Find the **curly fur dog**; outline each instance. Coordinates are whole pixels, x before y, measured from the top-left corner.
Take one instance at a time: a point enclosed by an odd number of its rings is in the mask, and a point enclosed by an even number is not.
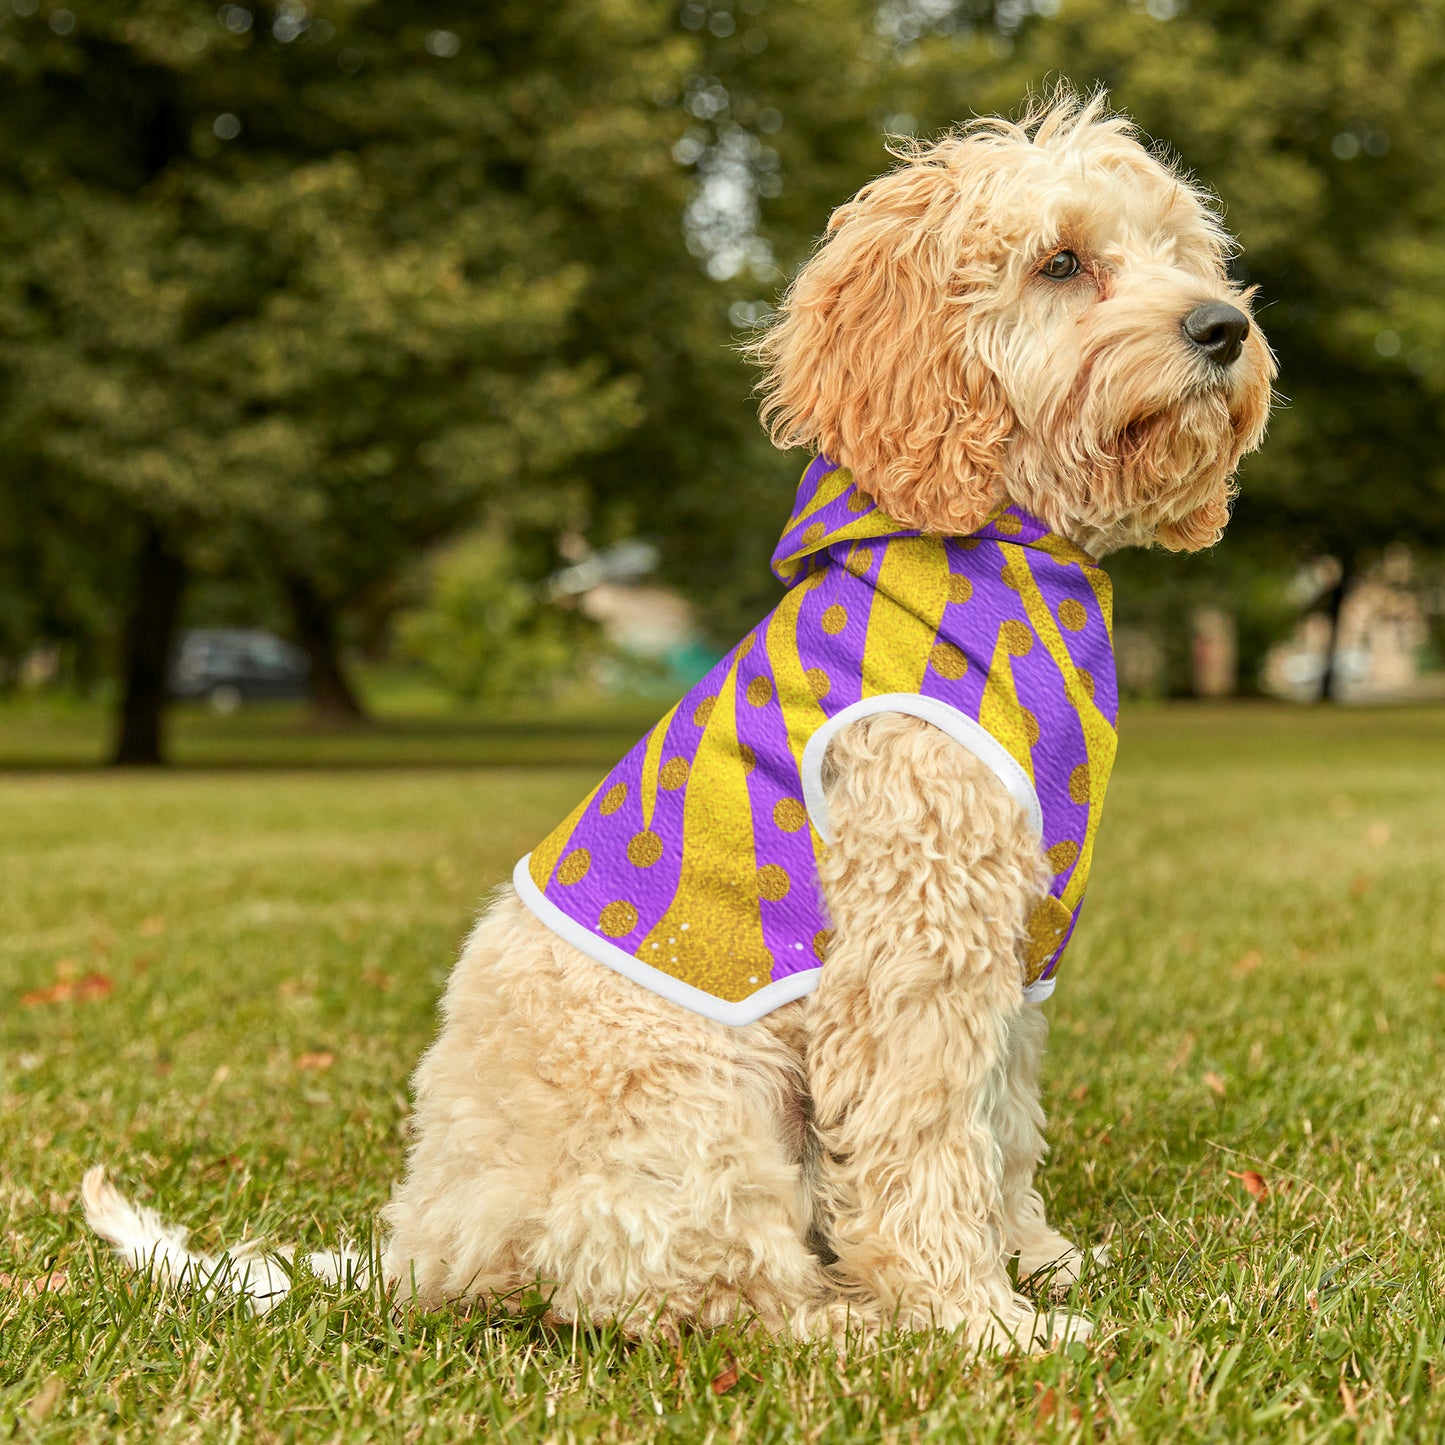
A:
[[[424,1303],[505,1297],[543,1283],[556,1318],[611,1319],[664,1334],[746,1318],[771,1331],[832,1338],[891,1327],[965,1327],[974,1345],[1029,1347],[1087,1334],[1087,1320],[1043,1315],[1012,1287],[1007,1266],[1075,1278],[1081,1254],[1047,1222],[1034,1175],[1045,1147],[1037,1081],[1046,1020],[1024,991],[1030,922],[1057,868],[1043,853],[1037,821],[980,753],[920,716],[880,710],[837,731],[821,769],[831,836],[816,869],[833,932],[815,988],[742,1025],[705,1017],[606,966],[547,926],[511,887],[499,892],[473,931],[444,995],[442,1031],[418,1067],[409,1169],[386,1210],[385,1275],[402,1294]],[[1128,544],[1191,550],[1214,544],[1227,522],[1234,468],[1263,435],[1275,366],[1226,267],[1231,245],[1209,200],[1102,105],[1060,94],[1015,123],[990,118],[901,153],[901,163],[840,208],[754,351],[766,370],[764,414],[779,447],[807,447],[850,471],[865,502],[916,536],[968,539],[1013,506],[1094,560]],[[158,1248],[173,1275],[189,1267],[183,1239],[125,1203],[93,1170],[85,1191],[92,1224],[137,1262]]]

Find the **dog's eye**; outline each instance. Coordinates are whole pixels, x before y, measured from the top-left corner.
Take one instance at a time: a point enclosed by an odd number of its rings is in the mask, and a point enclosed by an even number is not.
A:
[[[1082,268],[1079,259],[1076,254],[1069,250],[1061,250],[1052,255],[1040,268],[1041,274],[1053,280],[1067,280],[1078,274]]]

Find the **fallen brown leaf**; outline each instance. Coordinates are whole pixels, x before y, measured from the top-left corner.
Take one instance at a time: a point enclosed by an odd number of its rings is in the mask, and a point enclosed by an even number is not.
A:
[[[20,1002],[23,1007],[31,1007],[68,1000],[73,995],[73,985],[65,980],[47,987],[27,992],[21,996]]]
[[[362,971],[361,978],[363,982],[383,992],[388,991],[392,988],[394,981],[393,976],[379,969],[366,969]]]
[[[299,1070],[314,1070],[319,1071],[329,1069],[334,1064],[334,1053],[327,1051],[317,1051],[301,1054],[295,1061],[295,1067]]]
[[[68,1274],[66,1268],[59,1268],[44,1276],[26,1277],[0,1272],[0,1289],[13,1289],[26,1298],[35,1298],[45,1294],[59,1294],[69,1292]]]
[[[1053,1388],[1044,1388],[1037,1397],[1035,1413],[1035,1425],[1042,1426],[1052,1424],[1055,1418],[1057,1406],[1057,1394]]]
[[[1217,1073],[1213,1071],[1207,1071],[1203,1076],[1203,1081],[1207,1087],[1221,1099],[1225,1097],[1227,1092],[1225,1080]]]
[[[165,931],[166,921],[163,916],[156,915],[145,918],[139,924],[137,928],[138,934],[143,937],[156,937]]]
[[[92,973],[78,979],[61,979],[49,986],[28,992],[21,997],[21,1006],[32,1007],[47,1004],[73,1001],[88,1002],[109,996],[113,989],[113,982],[107,974]]]
[[[1269,1193],[1269,1186],[1266,1180],[1256,1170],[1248,1169],[1240,1172],[1228,1171],[1230,1177],[1237,1179],[1248,1193],[1256,1200],[1262,1199]]]
[[[1445,989],[1445,972],[1439,972],[1434,975],[1433,983],[1436,987]]]
[[[727,1367],[711,1380],[711,1390],[716,1395],[723,1395],[735,1387],[739,1378],[739,1371],[736,1359],[729,1354]]]
[[[1069,1096],[1073,1101],[1081,1103],[1086,1100],[1089,1092],[1089,1086],[1086,1082],[1078,1086],[1070,1092]]]
[[[1362,874],[1354,877],[1349,884],[1349,890],[1352,896],[1359,898],[1364,897],[1370,890],[1372,886],[1372,879]]]
[[[1257,949],[1252,949],[1239,958],[1232,967],[1231,972],[1234,977],[1239,978],[1247,976],[1256,970],[1263,963],[1263,953]]]

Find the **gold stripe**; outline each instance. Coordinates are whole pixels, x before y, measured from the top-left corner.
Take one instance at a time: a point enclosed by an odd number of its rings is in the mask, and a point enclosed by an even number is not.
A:
[[[785,533],[792,530],[818,511],[831,504],[847,492],[853,486],[853,475],[848,468],[839,467],[828,474],[819,485],[818,489],[803,509],[792,516],[784,529]]]
[[[1075,563],[1087,569],[1099,570],[1093,558],[1082,549],[1062,536],[1047,532],[1044,536],[1029,544],[1021,544],[1046,553],[1062,563]]]
[[[640,795],[644,830],[650,828],[658,789],[662,750],[669,726],[677,711],[676,703],[655,727],[649,736],[642,766],[640,782]]]
[[[1072,912],[1083,894],[1087,882],[1104,797],[1117,748],[1117,734],[1078,679],[1078,671],[1031,569],[1027,566],[1026,549],[1020,548],[1013,562],[1024,607],[1035,632],[1060,670],[1067,699],[1079,716],[1088,756],[1090,797],[1086,834],[1078,861],[1060,901]]]
[[[979,724],[993,737],[1004,746],[1026,772],[1032,784],[1035,779],[1031,742],[1012,675],[1011,656],[1001,634],[996,644],[980,706]]]
[[[894,692],[917,692],[921,687],[948,598],[948,567],[945,543],[937,536],[897,539],[886,546],[876,585],[877,598],[870,611],[863,661],[863,698]]]
[[[777,687],[777,694],[785,722],[790,750],[799,765],[808,739],[826,720],[826,714],[809,685],[801,661],[797,639],[798,616],[807,593],[805,589],[790,591],[775,610],[765,636],[765,649]]]
[[[1107,632],[1112,643],[1113,637],[1113,592],[1111,579],[1100,567],[1084,568],[1084,573],[1097,599]]]
[[[635,952],[638,959],[727,1001],[740,1001],[770,981],[770,967],[762,930],[752,818],[746,771],[740,760],[736,728],[736,659],[720,692],[695,757],[684,805],[682,862],[678,888],[666,913]],[[810,886],[811,880],[794,879],[792,887]]]
[[[783,559],[778,565],[779,572],[786,580],[792,577],[802,559],[819,552],[839,542],[850,541],[864,541],[896,534],[902,526],[883,512],[875,510],[840,526],[814,542],[803,545]]]
[[[539,844],[532,850],[528,863],[528,872],[539,889],[544,891],[550,882],[552,874],[576,827],[602,786],[600,781],[562,822]]]
[[[765,649],[777,687],[777,694],[787,733],[789,747],[796,764],[800,767],[804,749],[809,739],[826,720],[826,714],[807,679],[801,660],[797,639],[798,617],[807,592],[803,589],[795,589],[788,594],[775,610],[765,636]],[[826,850],[810,819],[808,831],[816,860],[820,862]]]

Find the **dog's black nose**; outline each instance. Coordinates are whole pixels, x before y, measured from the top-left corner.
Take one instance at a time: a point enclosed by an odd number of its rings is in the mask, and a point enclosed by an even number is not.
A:
[[[1187,338],[1215,363],[1226,366],[1234,362],[1241,353],[1243,343],[1250,331],[1250,322],[1247,316],[1233,306],[1219,302],[1208,302],[1195,307],[1184,319],[1182,326]]]

